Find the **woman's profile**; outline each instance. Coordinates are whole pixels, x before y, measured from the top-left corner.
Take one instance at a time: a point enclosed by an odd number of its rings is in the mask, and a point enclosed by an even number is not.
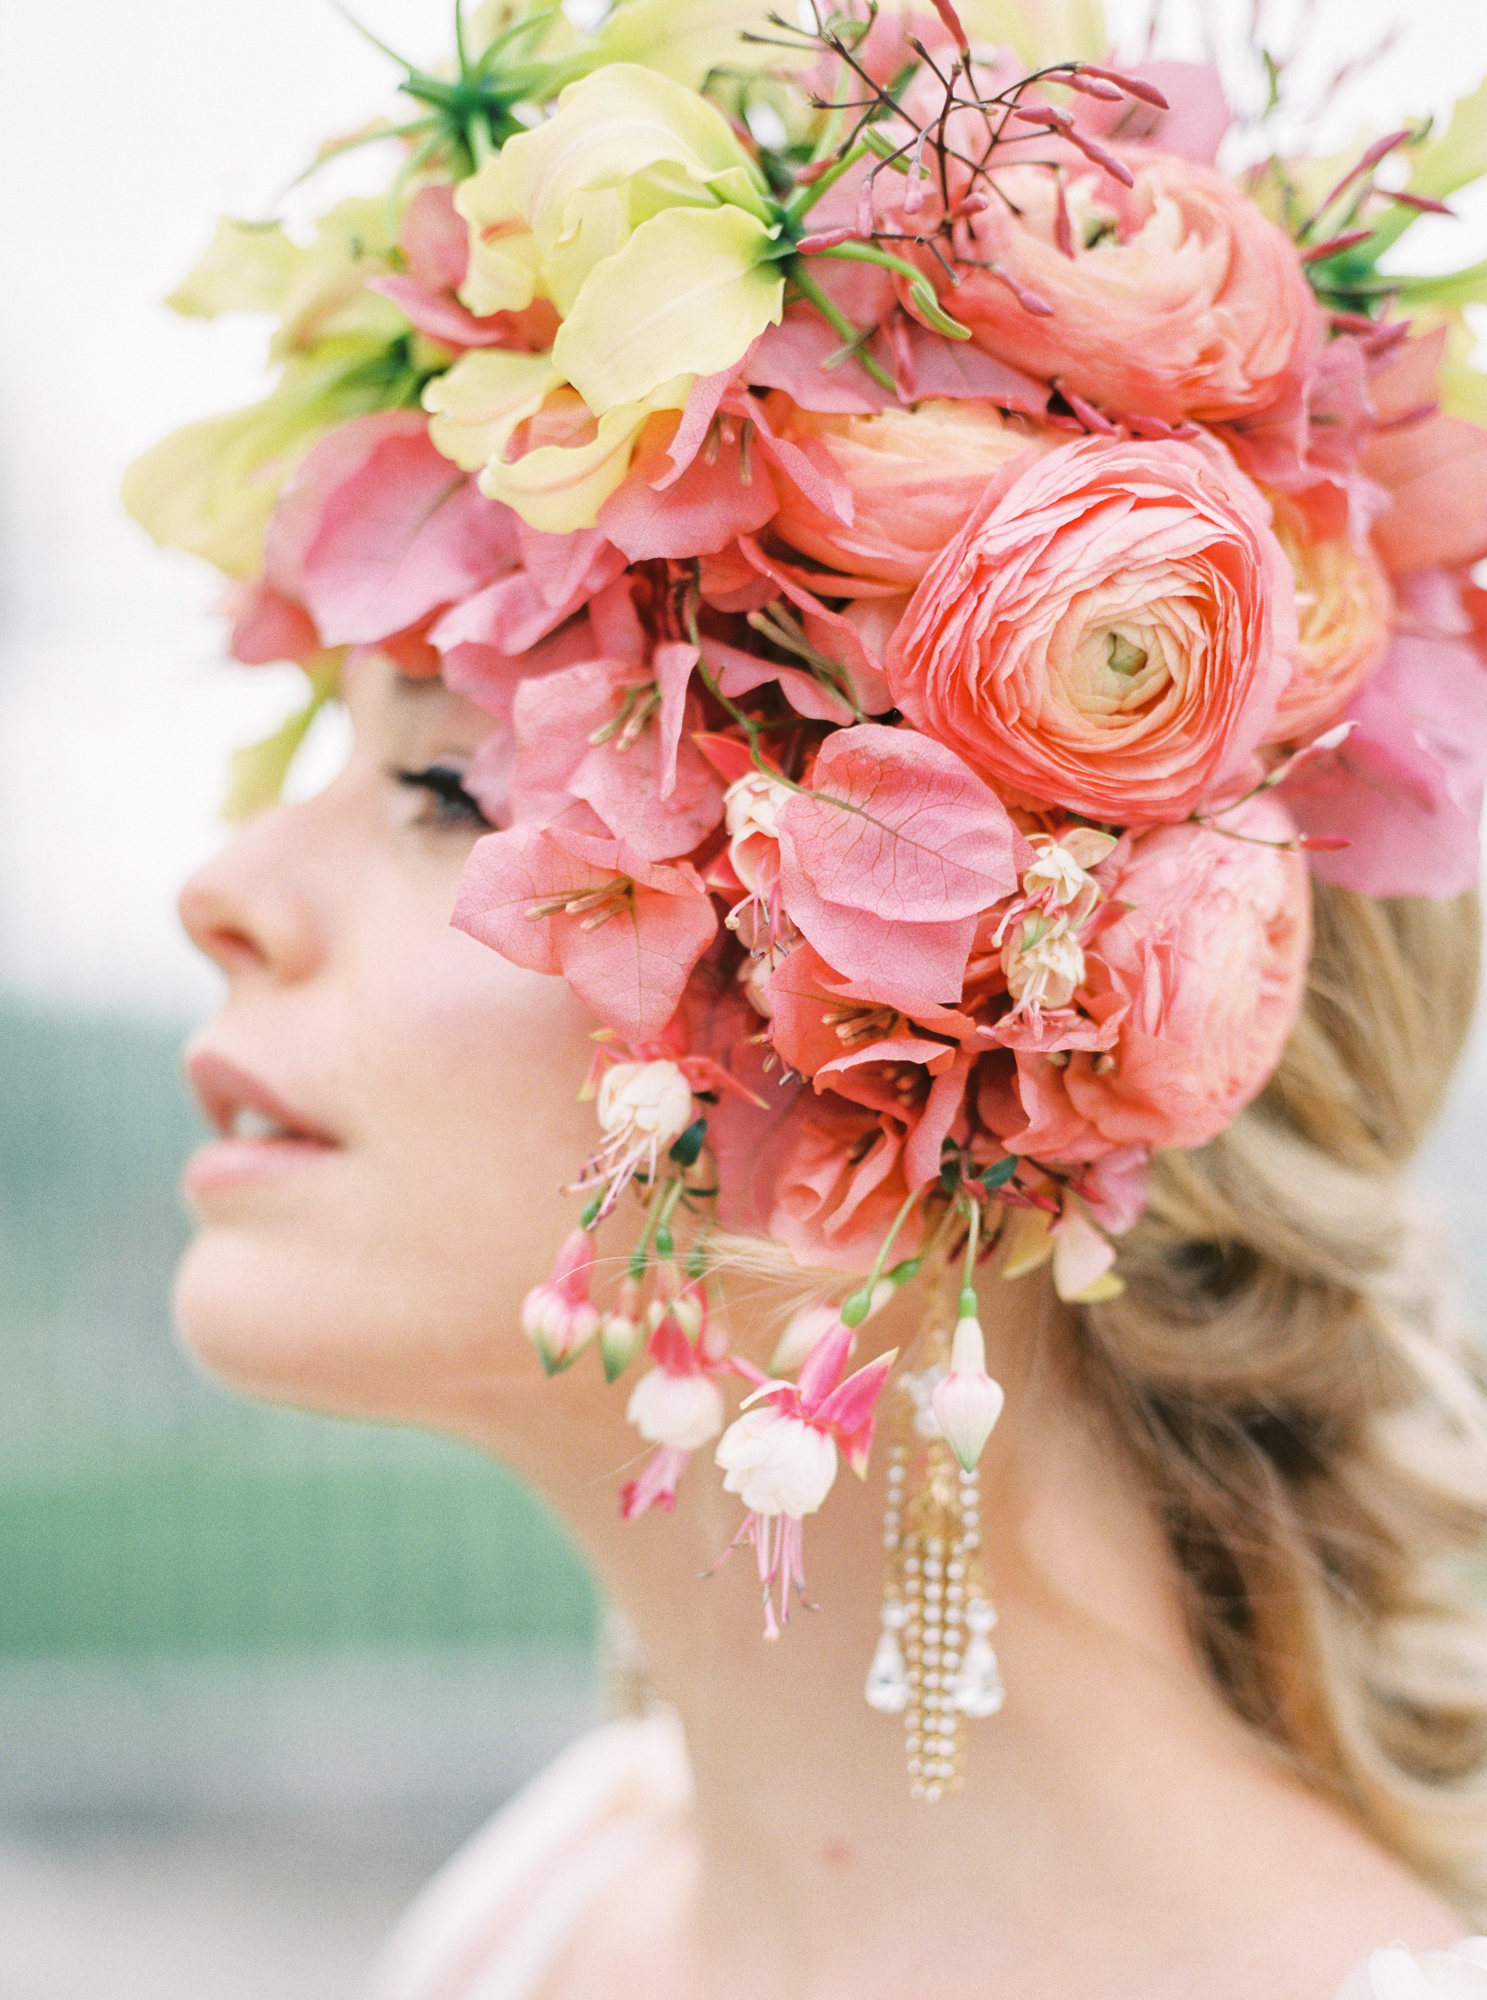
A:
[[[1477,828],[1487,756],[1487,441],[1461,317],[1473,280],[1398,276],[1409,224],[1487,166],[1483,97],[1322,162],[1282,148],[1199,64],[1113,61],[1101,34],[987,5],[763,9],[622,0],[594,27],[514,3],[462,18],[450,68],[410,74],[391,190],[330,208],[312,238],[227,222],[174,304],[273,313],[279,382],[261,405],[175,433],[130,472],[133,512],[227,574],[234,657],[305,668],[308,715],[239,766],[247,825],[183,892],[183,919],[228,986],[187,1067],[217,1134],[186,1170],[198,1230],[177,1287],[183,1337],[210,1370],[255,1396],[449,1432],[516,1467],[577,1539],[644,1665],[638,1710],[581,1739],[444,1869],[388,1941],[371,2000],[972,2000],[1382,2000],[1486,1994],[1487,1622],[1472,1566],[1487,1534],[1487,1405],[1404,1173],[1448,1086],[1477,993]],[[296,728],[335,698],[355,730],[346,768],[314,798],[276,802]]]

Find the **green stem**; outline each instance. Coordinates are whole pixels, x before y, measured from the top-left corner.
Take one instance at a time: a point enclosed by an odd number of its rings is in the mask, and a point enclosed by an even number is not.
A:
[[[844,342],[855,349],[859,363],[879,385],[891,393],[897,393],[893,379],[877,360],[863,348],[862,343],[866,336],[853,326],[820,285],[805,271],[805,259],[797,258],[790,269],[790,275],[799,290],[822,315]]]
[[[817,179],[796,190],[784,207],[783,212],[788,223],[793,224],[800,222],[821,197],[853,166],[869,155],[870,148],[860,143]]]
[[[974,1285],[974,1271],[979,1244],[980,1222],[980,1204],[968,1196],[967,1201],[968,1226],[963,1283],[959,1301],[959,1317],[978,1317],[979,1305]]]
[[[909,1195],[899,1210],[891,1227],[881,1244],[868,1277],[843,1305],[841,1317],[846,1326],[860,1325],[871,1309],[872,1295],[882,1275],[889,1253],[903,1223],[920,1198],[916,1190]]]

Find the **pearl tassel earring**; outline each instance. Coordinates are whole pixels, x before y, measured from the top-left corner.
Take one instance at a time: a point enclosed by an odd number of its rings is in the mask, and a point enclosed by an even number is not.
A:
[[[971,1283],[979,1231],[979,1204],[970,1202],[965,1283],[950,1358],[901,1379],[889,1452],[883,1534],[886,1563],[882,1625],[864,1690],[868,1704],[881,1713],[903,1714],[911,1795],[933,1801],[963,1788],[962,1721],[995,1715],[1006,1695],[990,1635],[998,1618],[985,1586],[981,1557],[978,1458],[1002,1405],[1001,1389],[985,1374],[984,1345]],[[910,1469],[919,1473],[910,1495]]]

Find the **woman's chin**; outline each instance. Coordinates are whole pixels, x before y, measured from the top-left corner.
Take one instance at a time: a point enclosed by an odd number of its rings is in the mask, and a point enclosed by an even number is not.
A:
[[[375,1316],[368,1324],[365,1279],[348,1285],[346,1261],[330,1258],[311,1241],[287,1242],[275,1230],[209,1222],[200,1229],[178,1267],[173,1294],[174,1317],[181,1344],[211,1375],[247,1396],[345,1416],[412,1420],[417,1413],[405,1407],[413,1357],[401,1357],[390,1367],[386,1340],[379,1339]]]

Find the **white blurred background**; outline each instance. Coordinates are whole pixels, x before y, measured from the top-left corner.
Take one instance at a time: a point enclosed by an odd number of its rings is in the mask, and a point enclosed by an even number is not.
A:
[[[295,703],[295,674],[224,666],[209,573],[152,548],[115,499],[124,464],[169,427],[261,394],[264,333],[258,323],[178,320],[157,303],[200,254],[220,213],[261,217],[323,139],[394,106],[390,66],[323,0],[9,0],[0,12],[7,303],[0,329],[0,1160],[0,1319],[9,1395],[0,1416],[0,2000],[345,1999],[380,1931],[424,1870],[589,1710],[588,1608],[572,1565],[545,1598],[514,1553],[535,1518],[499,1476],[427,1444],[238,1409],[190,1376],[170,1349],[163,1286],[178,1230],[167,1193],[190,1117],[165,1100],[173,1038],[212,1003],[216,981],[178,936],[172,907],[178,883],[222,838],[216,815],[229,750],[269,731]],[[1478,0],[1317,0],[1310,36],[1330,70],[1402,24],[1392,52],[1332,108],[1330,138],[1447,107],[1487,70],[1487,8]],[[1426,1170],[1452,1197],[1467,1268],[1482,1270],[1479,1140],[1487,1074],[1479,1051]],[[435,64],[448,48],[450,0],[362,0],[366,24],[412,59]],[[1487,204],[1412,237],[1437,261],[1463,265],[1487,255]],[[335,1618],[293,1596],[320,1564],[346,1582]],[[334,768],[338,725],[325,720],[295,779],[302,789]],[[417,1592],[453,1539],[465,1568],[436,1603]],[[1127,54],[1140,45],[1146,9],[1116,0],[1111,23]],[[152,1188],[150,1212],[109,1208],[124,1182]],[[1187,16],[1163,52],[1201,53],[1203,31]],[[1284,40],[1307,0],[1282,0],[1269,27]],[[287,208],[301,217],[330,198],[324,181]],[[96,1601],[108,1574],[121,1596],[111,1611]]]

